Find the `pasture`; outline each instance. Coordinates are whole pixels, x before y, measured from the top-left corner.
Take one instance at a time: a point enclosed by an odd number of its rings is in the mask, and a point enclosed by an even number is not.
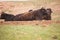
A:
[[[39,20],[34,20],[34,21],[4,21],[4,20],[0,20],[0,40],[60,40],[60,10],[59,7],[60,7],[60,3],[59,3],[60,1],[48,1],[46,0],[47,3],[50,3],[50,5],[49,4],[47,4],[47,7],[51,7],[52,8],[53,12],[51,16],[52,16],[52,20],[47,21],[47,20],[42,20],[42,21],[39,21]],[[15,13],[14,16],[16,13],[20,13],[20,10],[21,10],[21,12],[26,11],[27,9],[32,8],[34,9],[33,7],[36,7],[32,5],[32,6],[29,6],[30,5],[30,2],[28,2],[29,4],[27,5],[27,3],[25,4],[24,3],[22,4],[22,1],[21,4],[19,2],[18,3],[16,2],[16,4],[15,3],[13,4],[13,2],[11,2],[12,4],[10,4],[8,1],[7,3],[6,2],[2,2],[2,4],[4,4],[5,7],[4,8],[2,8],[3,11],[8,11],[8,13],[10,12],[10,13]],[[46,5],[44,2],[41,1],[42,3],[39,2],[39,3],[36,4],[36,6],[38,6],[39,9],[39,6],[41,6],[43,4]],[[31,5],[32,3],[34,4],[33,2],[31,2]],[[16,5],[19,5],[19,6],[16,6]],[[23,6],[23,5],[26,5],[26,6]],[[5,5],[5,3],[7,4]],[[23,8],[24,10],[22,10]],[[16,7],[18,7],[16,8]],[[25,8],[27,8],[25,9]],[[1,4],[1,3],[0,3]],[[9,4],[8,3],[9,3]],[[40,3],[40,4],[39,4]],[[19,4],[20,4],[20,5]],[[38,4],[38,5],[37,5]],[[27,6],[28,6],[28,7]],[[21,8],[20,7],[21,7]],[[36,8],[37,8],[37,7]],[[0,8],[1,9],[1,8]],[[20,8],[20,9],[19,9]],[[19,10],[19,11],[18,11]]]

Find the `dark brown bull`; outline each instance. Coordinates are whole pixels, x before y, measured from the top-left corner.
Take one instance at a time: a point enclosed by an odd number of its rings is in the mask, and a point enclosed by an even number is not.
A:
[[[35,11],[29,10],[29,12],[24,12],[26,13],[19,14],[15,16],[11,14],[9,14],[2,12],[1,17],[1,19],[5,19],[5,21],[25,21],[38,20],[51,20],[51,15],[52,11],[51,8],[46,9],[44,8],[40,8],[42,9],[34,10]]]

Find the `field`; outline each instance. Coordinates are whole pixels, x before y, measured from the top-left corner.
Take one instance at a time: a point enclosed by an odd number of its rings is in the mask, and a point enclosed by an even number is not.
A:
[[[0,22],[0,40],[60,40],[60,21],[44,21],[46,20],[41,21],[35,20],[37,21],[17,21],[19,22],[15,21],[11,21],[5,22]]]
[[[46,2],[42,0],[41,1],[37,1],[37,0],[34,2],[0,2],[0,13],[2,11],[13,14],[14,15],[15,15],[22,12],[26,12],[30,9],[37,9],[42,6],[46,7],[47,9],[48,7],[52,8],[53,12],[51,16],[52,16],[52,20],[46,21],[48,20],[44,20],[40,21],[38,20],[30,21],[6,21],[0,20],[0,40],[60,40],[60,7],[59,9],[60,5],[60,0],[57,0],[53,1],[55,0],[51,1],[53,0],[49,1],[51,0],[46,0]],[[36,2],[37,2],[37,3],[36,4]],[[11,3],[12,3],[12,4],[11,5]],[[39,5],[39,3],[40,3],[40,4]],[[34,1],[34,0],[33,0],[33,1]]]
[[[58,21],[51,21],[53,22],[49,21],[31,21],[25,22],[25,20],[23,24],[23,22],[2,22],[0,25],[0,40],[60,40],[60,22]]]

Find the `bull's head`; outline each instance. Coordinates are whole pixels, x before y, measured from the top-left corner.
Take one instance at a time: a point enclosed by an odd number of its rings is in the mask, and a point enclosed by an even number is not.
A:
[[[51,8],[47,8],[47,10],[46,10],[48,15],[51,15],[52,11]]]
[[[45,20],[51,20],[51,15],[52,11],[51,8],[47,8],[45,13],[42,14],[44,14],[43,17]]]

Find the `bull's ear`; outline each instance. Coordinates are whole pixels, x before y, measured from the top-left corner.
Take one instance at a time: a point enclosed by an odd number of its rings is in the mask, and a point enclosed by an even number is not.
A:
[[[27,12],[32,12],[34,10],[31,9]]]

